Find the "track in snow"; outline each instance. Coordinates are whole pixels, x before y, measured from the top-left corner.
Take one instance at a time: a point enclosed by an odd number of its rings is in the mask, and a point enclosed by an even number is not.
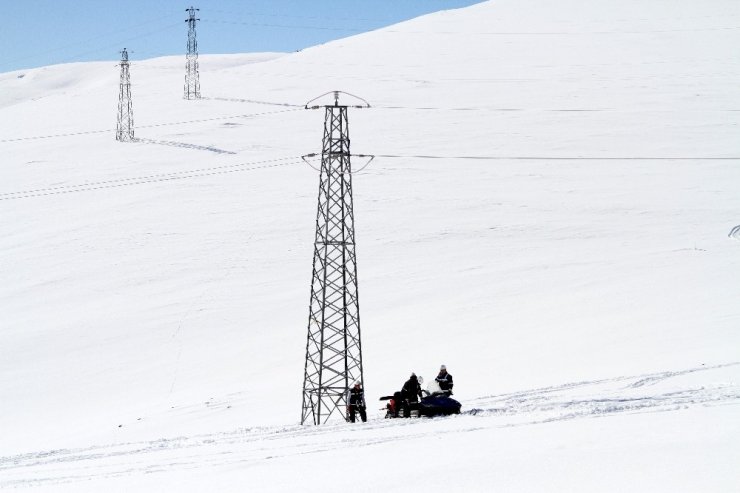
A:
[[[698,406],[740,405],[740,385],[737,380],[740,362],[716,366],[692,368],[685,370],[573,383],[481,398],[463,404],[464,408],[473,408],[458,416],[435,419],[387,420],[377,419],[361,425],[331,424],[318,427],[287,426],[249,428],[217,433],[160,439],[149,441],[90,446],[86,448],[50,450],[0,458],[0,488],[26,487],[44,484],[49,485],[131,475],[239,464],[245,466],[263,461],[385,443],[454,433],[473,432],[480,429],[535,425],[566,420],[597,418],[636,413],[673,412]]]
[[[476,416],[491,415],[507,416],[513,418],[508,426],[527,425],[580,418],[607,416],[622,413],[659,412],[676,411],[698,405],[740,404],[740,386],[735,382],[708,383],[704,377],[701,384],[675,386],[669,380],[704,372],[711,374],[717,371],[739,368],[740,362],[716,366],[692,368],[687,370],[575,383],[477,399],[470,404],[477,406],[465,412]]]
[[[211,146],[204,146],[180,142],[160,140],[145,138],[136,138],[132,141],[147,144],[154,144],[198,150],[208,151],[220,154],[236,154],[235,152],[221,149]]]

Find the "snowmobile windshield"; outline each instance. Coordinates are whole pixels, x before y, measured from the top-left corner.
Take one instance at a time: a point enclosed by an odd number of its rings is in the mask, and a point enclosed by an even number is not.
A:
[[[435,380],[431,380],[427,385],[426,389],[430,396],[431,395],[443,392],[439,385],[439,383]]]

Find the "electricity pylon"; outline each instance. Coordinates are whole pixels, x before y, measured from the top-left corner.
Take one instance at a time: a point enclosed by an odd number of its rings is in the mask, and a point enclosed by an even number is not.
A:
[[[186,71],[184,89],[184,98],[189,100],[192,99],[201,99],[200,90],[198,64],[198,56],[196,32],[196,21],[200,20],[195,17],[197,9],[191,6],[187,11],[190,17],[184,22],[188,22],[188,35],[186,61]]]
[[[116,140],[121,141],[132,141],[134,138],[133,117],[131,93],[131,88],[128,53],[125,47],[121,53],[121,60],[120,65],[121,69],[120,76],[120,83]]]
[[[339,91],[334,91],[334,105],[326,105],[319,187],[317,216],[304,377],[302,415],[301,424],[308,422],[318,425],[324,423],[333,415],[340,415],[346,420],[346,392],[356,380],[364,385],[361,342],[352,186],[352,176],[347,106],[339,104]]]

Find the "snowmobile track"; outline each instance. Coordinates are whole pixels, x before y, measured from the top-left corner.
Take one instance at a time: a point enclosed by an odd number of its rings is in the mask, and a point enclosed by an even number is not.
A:
[[[740,405],[740,384],[737,379],[740,362],[714,366],[572,383],[480,398],[463,403],[464,412],[459,415],[429,419],[391,420],[375,418],[360,426],[336,423],[315,427],[292,426],[247,428],[215,433],[93,446],[82,448],[50,450],[0,457],[0,489],[69,483],[130,475],[234,465],[247,466],[269,460],[377,445],[400,440],[412,440],[452,433],[473,432],[485,429],[540,425],[559,421],[663,412],[677,412],[694,407]]]

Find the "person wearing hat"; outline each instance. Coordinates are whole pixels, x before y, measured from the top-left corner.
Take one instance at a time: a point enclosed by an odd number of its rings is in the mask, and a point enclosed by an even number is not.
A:
[[[354,423],[356,420],[356,413],[359,412],[362,422],[367,422],[366,405],[364,397],[364,392],[360,382],[356,381],[350,389],[349,388],[346,395],[347,403],[347,414],[350,422]]]
[[[447,372],[445,365],[441,365],[439,373],[435,379],[439,385],[441,390],[450,396],[452,394],[453,382],[452,376]]]

